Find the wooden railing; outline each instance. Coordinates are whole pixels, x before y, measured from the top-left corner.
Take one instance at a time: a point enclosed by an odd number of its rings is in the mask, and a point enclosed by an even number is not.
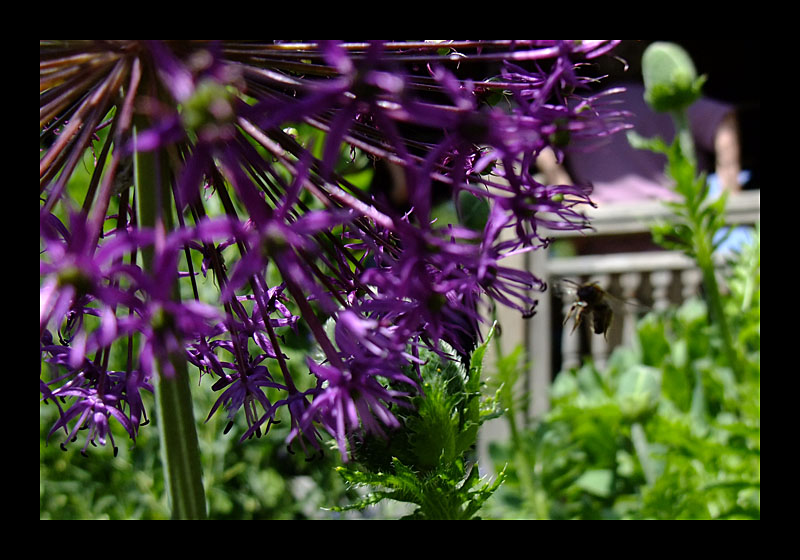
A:
[[[669,210],[659,201],[641,203],[608,205],[588,213],[595,231],[588,233],[554,231],[549,233],[558,242],[570,242],[587,247],[596,254],[582,254],[575,256],[558,256],[557,249],[535,251],[518,263],[528,267],[552,287],[565,277],[580,282],[594,281],[611,293],[633,302],[617,306],[617,312],[607,336],[592,334],[589,329],[580,328],[571,333],[572,325],[562,326],[563,319],[573,300],[560,300],[551,289],[541,295],[536,315],[531,319],[523,320],[511,313],[499,311],[499,321],[502,328],[501,346],[503,352],[509,352],[520,343],[524,346],[529,368],[522,389],[529,395],[527,416],[538,417],[548,410],[548,391],[552,379],[558,371],[579,365],[582,359],[589,356],[601,367],[614,347],[632,341],[636,320],[648,309],[660,310],[698,294],[702,277],[691,259],[679,252],[660,250],[654,246],[644,250],[626,251],[625,246],[649,239],[650,225],[655,221],[669,217]],[[727,200],[728,223],[735,225],[751,225],[760,220],[760,190],[740,192]]]

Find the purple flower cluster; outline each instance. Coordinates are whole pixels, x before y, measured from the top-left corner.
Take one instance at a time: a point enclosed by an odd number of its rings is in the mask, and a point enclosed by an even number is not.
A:
[[[614,41],[529,41],[378,42],[358,43],[64,41],[40,43],[40,315],[41,393],[44,401],[55,401],[62,412],[51,433],[62,429],[71,441],[79,428],[88,428],[86,442],[105,444],[113,417],[133,439],[146,416],[142,399],[157,371],[169,377],[177,360],[187,361],[214,379],[212,389],[221,393],[209,416],[224,408],[231,428],[237,414],[244,414],[248,427],[242,438],[267,431],[283,412],[291,417],[290,441],[320,450],[321,429],[330,433],[346,460],[349,436],[361,429],[381,434],[398,424],[390,409],[419,389],[413,373],[421,345],[435,348],[443,340],[467,356],[493,300],[531,316],[544,283],[529,272],[508,267],[503,259],[547,245],[541,229],[585,229],[581,205],[590,204],[590,186],[543,185],[534,178],[536,157],[544,149],[579,149],[625,127],[623,114],[614,108],[613,95],[593,93],[592,78],[580,76],[582,64],[613,49]],[[132,158],[158,153],[174,213],[173,220],[149,226],[136,214],[142,193],[130,173]],[[359,155],[388,164],[402,180],[402,201],[352,184],[341,171],[342,159]],[[293,378],[283,346],[286,331],[309,335],[320,354],[304,365],[317,382],[307,388]],[[479,228],[437,220],[435,202],[450,196],[458,208],[465,195],[480,200],[488,210]],[[68,182],[89,152],[96,163],[87,187],[78,192]],[[219,290],[213,299],[198,287],[198,274],[210,274]],[[125,348],[122,371],[109,370],[114,348]],[[298,127],[319,131],[314,135],[297,135]],[[487,68],[495,70],[492,76],[474,76]]]

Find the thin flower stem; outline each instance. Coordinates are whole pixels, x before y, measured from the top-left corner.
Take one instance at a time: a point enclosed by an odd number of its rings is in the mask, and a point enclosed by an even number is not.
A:
[[[156,399],[162,458],[165,474],[166,489],[170,497],[173,519],[206,519],[206,508],[198,441],[186,360],[181,356],[171,356],[170,360],[175,372],[173,376],[157,375]],[[172,224],[169,183],[162,172],[158,151],[138,152],[134,153],[134,167],[140,225],[144,227],[171,229]],[[142,253],[145,272],[152,268],[153,247],[144,247]],[[156,359],[157,374],[166,368]]]
[[[728,320],[723,308],[722,299],[716,276],[714,257],[713,259],[715,229],[707,224],[707,213],[713,209],[705,206],[708,193],[708,186],[704,179],[698,180],[696,176],[697,167],[693,141],[688,118],[688,112],[684,109],[669,112],[676,129],[676,136],[670,153],[662,148],[655,149],[667,154],[669,159],[668,171],[676,182],[676,190],[682,197],[682,214],[691,233],[684,251],[693,258],[701,270],[706,297],[710,309],[711,321],[717,326],[722,342],[725,358],[738,381],[742,380],[743,375]],[[681,169],[689,169],[687,174]],[[683,164],[688,162],[688,168]]]
[[[342,371],[346,369],[337,350],[336,350],[326,334],[323,326],[311,307],[302,291],[295,283],[291,276],[280,262],[276,260],[275,263],[284,279],[287,288],[300,309],[303,320],[305,321],[330,363]]]
[[[255,296],[256,296],[270,343],[274,349],[281,373],[288,388],[291,394],[297,392],[297,389],[282,353],[278,339],[269,321],[269,317],[266,308],[267,308],[265,295],[261,289],[257,286],[255,282],[251,280],[251,284]]]
[[[676,135],[682,152],[684,156],[692,165],[696,165],[696,159],[694,146],[694,142],[688,118],[688,113],[685,109],[680,111],[674,111],[670,113],[676,129]]]
[[[704,285],[707,295],[712,317],[716,322],[719,329],[726,358],[738,382],[743,381],[743,375],[737,353],[733,342],[733,338],[723,306],[722,299],[716,276],[715,268],[711,253],[711,247],[707,238],[699,243],[706,250],[698,251],[697,262],[702,271]]]
[[[514,452],[514,460],[518,468],[518,475],[525,504],[532,510],[537,519],[548,519],[549,515],[546,506],[537,495],[536,486],[534,481],[535,471],[533,467],[528,461],[527,450],[527,446],[522,437],[516,419],[516,411],[512,405],[505,413],[511,433],[510,438],[513,444]]]
[[[705,227],[700,205],[708,194],[708,188],[704,188],[699,192],[695,192],[696,197],[694,201],[687,201],[686,205],[692,224],[697,263],[702,272],[704,285],[711,310],[711,314],[719,329],[726,358],[738,381],[742,381],[742,375],[730,328],[723,308],[721,294],[716,277],[715,266],[713,258],[713,238],[714,232]],[[696,160],[693,140],[688,119],[688,113],[685,109],[681,111],[675,111],[671,113],[676,129],[676,136],[683,156],[696,168]]]
[[[160,375],[156,391],[159,432],[161,437],[162,459],[166,471],[165,476],[166,488],[170,495],[173,519],[206,519],[206,505],[198,443],[192,406],[192,399],[187,368],[185,360],[172,358],[172,363],[176,373],[171,379]]]

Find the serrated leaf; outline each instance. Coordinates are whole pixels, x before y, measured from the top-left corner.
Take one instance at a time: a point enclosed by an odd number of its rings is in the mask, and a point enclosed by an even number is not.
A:
[[[480,376],[482,371],[483,362],[486,350],[495,333],[497,321],[495,321],[489,331],[483,343],[477,346],[472,354],[470,363],[469,376],[470,380],[475,379],[480,380]],[[477,387],[470,387],[470,389],[477,389]]]
[[[409,518],[418,519],[470,519],[501,481],[476,488],[479,484],[477,467],[467,472],[464,466],[465,454],[474,447],[481,421],[501,414],[495,404],[498,395],[484,401],[480,391],[482,384],[480,377],[483,358],[494,333],[494,326],[482,344],[474,351],[468,370],[463,367],[450,347],[442,344],[437,352],[430,350],[420,350],[420,358],[425,361],[420,366],[423,389],[422,393],[412,399],[412,410],[398,412],[398,417],[404,424],[403,437],[391,440],[399,443],[392,451],[391,466],[386,459],[383,463],[389,472],[372,472],[359,470],[378,463],[361,463],[359,468],[340,468],[339,472],[350,485],[366,485],[381,489],[345,509],[362,508],[385,498],[419,505]]]
[[[469,450],[476,441],[479,427],[479,424],[475,422],[468,422],[463,426],[454,443],[455,448],[457,453],[460,455]]]
[[[638,364],[624,371],[617,382],[616,398],[619,404],[620,409],[628,418],[637,418],[657,405],[661,390],[661,369]]]
[[[344,506],[334,506],[328,509],[339,512],[357,510],[362,510],[369,506],[374,505],[390,497],[390,494],[385,492],[373,492],[368,494],[358,501]]]

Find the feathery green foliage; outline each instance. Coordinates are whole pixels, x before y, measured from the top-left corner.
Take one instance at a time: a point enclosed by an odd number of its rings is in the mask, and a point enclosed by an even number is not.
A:
[[[473,352],[469,368],[463,368],[454,351],[444,343],[440,344],[440,352],[424,351],[420,356],[425,362],[420,367],[423,393],[413,398],[410,408],[393,410],[403,426],[387,439],[368,436],[358,443],[354,454],[355,464],[339,467],[338,472],[346,482],[354,486],[368,486],[376,489],[357,502],[344,508],[338,507],[333,510],[361,509],[387,499],[414,504],[418,507],[406,518],[413,519],[475,519],[481,507],[504,480],[503,472],[492,482],[481,479],[477,466],[471,459],[477,438],[479,426],[485,421],[501,415],[496,396],[483,397],[481,393],[481,373],[484,354],[494,331],[492,330],[484,343]]]

